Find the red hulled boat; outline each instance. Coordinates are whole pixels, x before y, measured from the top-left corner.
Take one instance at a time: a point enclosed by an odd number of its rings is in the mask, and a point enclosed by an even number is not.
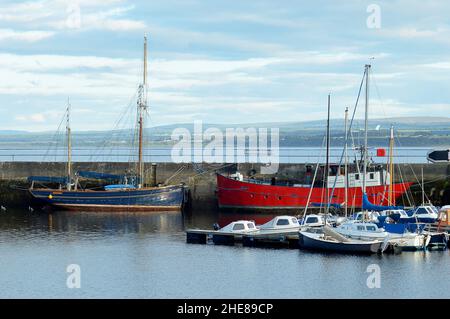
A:
[[[289,186],[275,185],[251,179],[245,179],[239,174],[235,174],[228,176],[217,174],[217,192],[218,204],[220,208],[236,210],[253,210],[274,211],[293,210],[305,207],[309,199],[308,206],[314,206],[314,204],[326,203],[327,193],[327,188],[323,187],[312,187],[309,185],[297,185]],[[331,204],[350,207],[361,207],[362,203],[362,189],[359,182],[360,180],[358,173],[349,174],[349,184],[347,198],[345,198],[345,189],[342,185],[343,176],[338,176],[336,182],[336,186],[333,193]],[[380,181],[380,177],[385,174],[390,174],[383,171],[379,172],[367,172],[368,179],[367,194],[371,202],[380,205],[388,205],[388,186]],[[401,197],[409,188],[413,183],[408,182],[392,184],[393,193],[395,199]],[[328,194],[332,194],[333,185],[334,181],[330,179],[328,187]]]

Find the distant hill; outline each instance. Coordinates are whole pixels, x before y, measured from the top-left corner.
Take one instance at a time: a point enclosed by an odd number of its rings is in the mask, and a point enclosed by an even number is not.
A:
[[[0,136],[3,135],[15,135],[26,134],[30,134],[30,132],[17,130],[0,130]]]
[[[394,117],[392,118],[378,118],[369,120],[369,144],[374,145],[386,145],[388,140],[390,126],[394,125],[397,138],[403,146],[414,146],[433,147],[450,146],[450,117]],[[326,120],[317,120],[315,121],[293,122],[278,122],[231,124],[223,124],[203,123],[202,127],[203,131],[211,127],[215,127],[224,132],[226,128],[280,128],[280,146],[295,146],[302,147],[322,145],[326,124]],[[73,145],[80,146],[117,145],[131,145],[133,138],[133,130],[97,131],[79,131],[73,130]],[[49,144],[64,143],[63,135],[59,134],[60,141],[52,141],[55,135],[54,131],[42,132],[31,132],[16,130],[0,130],[0,145],[30,145],[38,147],[40,145],[48,147]],[[185,128],[193,132],[194,127],[193,123],[176,124],[157,126],[146,129],[146,134],[149,138],[149,144],[168,145],[174,144],[170,137],[175,128]],[[331,127],[332,145],[337,146],[343,145],[344,138],[344,121],[340,119],[333,119],[330,121]],[[356,119],[353,124],[352,129],[353,134],[356,139],[361,138],[364,121],[360,119]]]

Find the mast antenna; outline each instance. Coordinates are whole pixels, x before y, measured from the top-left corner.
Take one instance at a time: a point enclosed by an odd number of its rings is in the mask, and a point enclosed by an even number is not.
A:
[[[325,168],[326,172],[325,177],[326,197],[326,214],[330,213],[329,212],[330,207],[329,188],[328,184],[329,178],[329,174],[330,166],[329,162],[330,142],[330,100],[331,94],[328,94],[327,115],[327,131],[326,133],[327,137],[326,142],[326,166]],[[327,216],[328,215],[325,215],[325,221]]]
[[[67,144],[67,160],[68,158],[67,167],[67,179],[68,177],[67,185],[67,189],[70,190],[71,189],[72,161],[71,139],[70,116],[70,107],[71,107],[70,103],[70,99],[68,96],[67,101],[67,111],[66,109],[67,117],[66,124]]]
[[[139,123],[139,142],[138,165],[138,173],[139,177],[138,188],[143,187],[145,182],[144,172],[143,151],[144,117],[147,107],[147,46],[147,35],[144,35],[144,53],[143,62],[144,66],[143,73],[143,82],[140,86],[140,94],[138,103]]]

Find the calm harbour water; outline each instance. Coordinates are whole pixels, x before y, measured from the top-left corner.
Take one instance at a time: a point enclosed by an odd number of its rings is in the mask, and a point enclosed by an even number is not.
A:
[[[184,229],[192,227],[210,228],[214,222],[235,217],[211,212],[194,212],[188,215],[177,213],[94,213],[56,212],[52,214],[14,210],[0,213],[0,298],[244,298],[450,298],[450,252],[405,252],[399,255],[348,256],[306,252],[294,249],[275,249],[186,244]],[[78,264],[81,268],[81,289],[68,289],[66,283],[68,275],[65,268],[70,264]],[[381,288],[369,289],[366,284],[369,274],[366,270],[372,263],[381,267]]]

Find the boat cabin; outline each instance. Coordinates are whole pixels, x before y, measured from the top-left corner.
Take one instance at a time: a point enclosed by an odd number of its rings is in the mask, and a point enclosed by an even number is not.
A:
[[[351,238],[363,240],[372,240],[376,239],[381,240],[385,239],[389,235],[383,228],[379,228],[375,223],[369,222],[349,221],[339,225],[335,230],[342,235]]]
[[[258,231],[258,229],[253,221],[241,220],[237,221],[235,221],[220,229],[218,232],[233,233],[245,233]]]
[[[374,171],[370,171],[366,173],[366,186],[370,186],[389,185],[390,181],[390,174],[385,170],[376,170]],[[332,171],[334,174],[329,176],[327,184],[328,188],[333,188],[334,184],[336,188],[345,188],[345,176],[343,172],[339,172],[336,167],[336,170]],[[360,172],[355,172],[353,173],[348,173],[348,187],[362,187],[364,174]]]
[[[276,229],[299,228],[300,224],[297,218],[293,216],[277,216],[268,222],[260,226],[259,227],[260,230],[275,229]]]
[[[438,212],[437,208],[431,205],[421,205],[423,206],[419,206],[412,211],[411,217],[416,217],[420,219],[424,218],[433,219],[437,219],[438,217]]]
[[[377,219],[380,217],[380,213],[375,211],[370,211],[366,212],[359,212],[354,215],[353,220],[358,221],[365,221],[363,220],[376,222],[380,221]]]
[[[377,224],[372,223],[362,222],[347,222],[342,224],[341,224],[340,228],[343,229],[348,230],[352,230],[368,232],[382,232],[385,230],[378,228]]]
[[[389,210],[385,210],[380,212],[381,215],[384,216],[388,216],[397,215],[401,218],[409,218],[409,217],[405,210],[401,209],[393,209]]]
[[[305,216],[300,223],[301,226],[317,227],[324,226],[325,224],[325,219],[323,215],[313,214],[312,214]]]

